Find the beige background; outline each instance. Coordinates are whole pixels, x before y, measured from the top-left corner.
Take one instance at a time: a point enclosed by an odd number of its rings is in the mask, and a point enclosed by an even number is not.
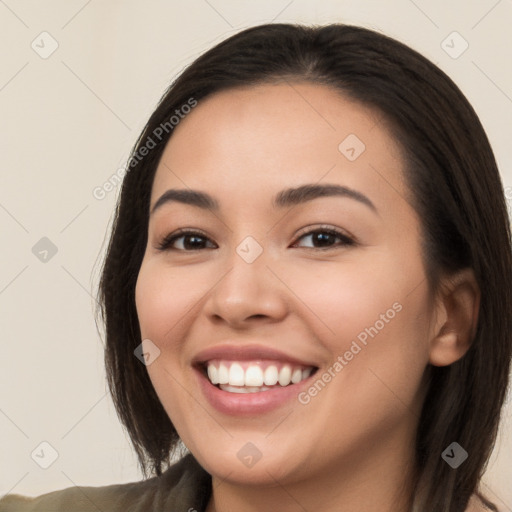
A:
[[[102,347],[94,322],[93,309],[99,266],[119,187],[100,200],[92,195],[124,164],[141,128],[171,79],[201,52],[245,27],[265,22],[351,23],[379,30],[417,49],[447,72],[465,93],[479,115],[491,141],[512,204],[512,120],[512,1],[416,0],[314,0],[236,1],[232,0],[152,1],[91,0],[31,1],[0,0],[1,63],[0,72],[1,145],[0,212],[2,243],[0,274],[0,324],[3,340],[0,374],[0,493],[13,492],[34,495],[74,485],[99,485],[140,480],[137,464],[106,392]],[[505,510],[512,510],[512,469],[511,408],[509,404],[485,480],[488,491]],[[455,30],[470,46],[457,58],[448,55],[441,44]],[[57,247],[57,253],[42,263],[31,250],[45,236]],[[51,462],[52,449],[39,443],[48,442],[59,456],[46,470],[35,463]],[[463,49],[460,36],[454,36],[452,53]],[[46,56],[52,44],[59,44],[55,52]]]

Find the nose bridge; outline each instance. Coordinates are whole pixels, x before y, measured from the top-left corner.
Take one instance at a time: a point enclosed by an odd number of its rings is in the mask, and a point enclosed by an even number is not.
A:
[[[266,265],[272,266],[269,260],[269,253],[257,239],[248,235],[225,257],[226,271],[214,287],[208,301],[207,314],[218,316],[231,323],[238,323],[254,316],[278,317],[284,313],[284,302],[278,281]]]
[[[260,242],[250,235],[243,238],[241,242],[231,250],[231,252],[227,257],[226,265],[229,270],[218,286],[219,291],[224,294],[224,301],[233,302],[231,303],[254,301],[261,291],[260,289],[263,282],[267,283],[269,270],[265,267],[268,262],[268,253]]]

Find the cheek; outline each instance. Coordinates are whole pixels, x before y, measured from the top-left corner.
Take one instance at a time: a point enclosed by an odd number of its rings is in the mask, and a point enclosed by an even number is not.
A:
[[[389,251],[369,258],[360,257],[321,265],[317,262],[314,273],[303,268],[293,279],[293,290],[305,306],[303,318],[308,318],[309,327],[313,327],[315,338],[327,349],[333,361],[343,355],[351,369],[346,378],[355,383],[370,376],[369,368],[381,371],[390,382],[412,381],[420,377],[428,361],[428,291],[421,260],[412,258],[408,252]],[[399,368],[402,375],[393,374]],[[289,274],[287,283],[293,278]]]
[[[172,341],[191,315],[193,306],[206,291],[200,288],[200,282],[196,282],[191,274],[179,269],[172,271],[153,261],[143,261],[138,278],[135,293],[136,308],[140,326],[142,338],[148,338],[156,341],[160,348],[167,348],[162,345]]]
[[[194,312],[192,307],[197,301],[197,288],[191,280],[184,278],[183,269],[177,269],[174,273],[153,261],[144,260],[138,276],[135,292],[135,301],[142,339],[148,339],[155,343],[160,350],[159,356],[150,364],[146,368],[154,388],[163,406],[176,428],[183,423],[183,411],[187,411],[186,399],[188,395],[183,393],[183,353],[181,339]]]
[[[339,315],[335,328],[340,335],[336,344],[332,344],[330,348],[334,359],[342,355],[343,363],[342,378],[337,380],[334,387],[349,410],[355,415],[361,415],[360,422],[368,422],[367,411],[372,411],[375,417],[387,418],[391,422],[396,421],[406,411],[415,409],[421,401],[417,399],[421,394],[421,380],[428,363],[428,318],[425,314],[428,302],[428,291],[425,285],[420,286],[411,293],[409,288],[405,285],[400,287],[390,286],[386,289],[375,290],[373,296],[359,295],[344,313]],[[356,302],[362,307],[358,312]]]
[[[425,309],[427,304],[426,287],[420,286],[412,294],[405,284],[401,286],[381,282],[381,287],[362,286],[352,293],[338,286],[329,288],[332,299],[337,300],[337,307],[331,306],[330,316],[323,319],[335,333],[321,340],[331,355],[331,362],[318,376],[326,385],[313,384],[302,397],[303,403],[310,402],[303,408],[301,420],[305,423],[313,423],[312,429],[323,433],[329,440],[329,449],[346,449],[346,439],[339,435],[339,425],[343,425],[344,431],[349,437],[351,432],[359,432],[362,438],[366,436],[378,436],[402,422],[404,418],[414,419],[414,410],[418,415],[422,399],[421,381],[428,362]],[[317,297],[319,307],[321,295]],[[325,423],[328,414],[330,422]]]
[[[393,320],[410,287],[411,279],[405,276],[397,278],[397,263],[391,261],[387,265],[383,260],[355,259],[350,261],[313,263],[307,268],[296,269],[295,274],[286,276],[287,282],[293,283],[293,291],[303,304],[303,310],[318,327],[317,337],[330,345],[355,337],[361,332],[378,322],[377,328],[382,328],[382,321],[379,315],[385,315],[385,320]]]

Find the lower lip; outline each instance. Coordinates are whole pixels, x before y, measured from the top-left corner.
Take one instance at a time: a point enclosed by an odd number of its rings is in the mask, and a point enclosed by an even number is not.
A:
[[[265,391],[250,393],[234,393],[225,391],[212,384],[206,376],[198,369],[196,369],[201,389],[207,399],[212,406],[220,412],[229,415],[240,415],[247,416],[265,413],[278,408],[296,397],[308,384],[313,375],[296,384],[292,384],[282,387],[281,386]]]

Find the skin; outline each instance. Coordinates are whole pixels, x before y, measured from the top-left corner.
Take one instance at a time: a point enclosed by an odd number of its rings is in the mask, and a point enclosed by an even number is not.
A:
[[[222,205],[218,213],[175,202],[163,205],[149,218],[147,246],[136,286],[136,303],[142,336],[158,346],[161,353],[147,369],[155,390],[184,443],[213,478],[213,491],[207,512],[298,510],[405,512],[414,468],[413,449],[418,419],[425,394],[425,370],[428,364],[448,365],[462,357],[469,347],[476,322],[479,292],[470,270],[445,278],[440,292],[434,297],[428,287],[421,255],[421,221],[409,203],[399,148],[375,110],[352,101],[326,86],[306,83],[281,83],[241,88],[219,93],[201,101],[176,127],[157,168],[151,196],[151,207],[168,188],[195,188],[212,194]],[[276,410],[253,417],[237,417],[217,412],[202,394],[190,362],[199,351],[232,339],[274,347],[319,366],[319,377],[348,349],[361,331],[373,325],[396,302],[402,308],[323,389],[305,405],[294,399]],[[323,197],[285,209],[272,209],[270,199],[282,189],[309,183],[331,183],[346,186],[367,195],[378,211],[348,197]],[[199,250],[190,245],[190,237],[174,241],[175,250],[158,251],[158,242],[181,227],[205,232]],[[355,245],[345,245],[332,236],[325,250],[310,233],[325,224],[357,240]],[[246,236],[252,236],[262,246],[263,253],[250,265],[235,250]],[[349,161],[337,147],[350,134],[355,134],[367,147],[355,161]],[[250,468],[241,463],[236,453],[249,441],[261,451],[261,459]]]

